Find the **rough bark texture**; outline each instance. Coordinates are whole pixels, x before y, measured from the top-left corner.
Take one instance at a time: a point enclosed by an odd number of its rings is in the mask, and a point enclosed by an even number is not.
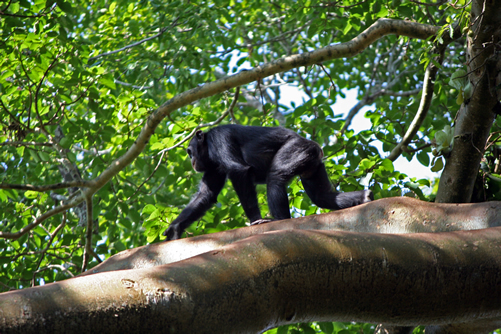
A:
[[[428,326],[424,329],[426,334],[476,334],[489,333],[493,331],[494,329],[501,328],[501,319],[487,321],[483,320],[475,321],[471,323],[464,324],[464,323],[439,326]]]
[[[459,205],[455,204],[439,204],[426,202],[406,197],[399,198],[386,198],[362,205],[330,213],[274,222],[217,233],[167,242],[158,243],[123,251],[113,256],[101,264],[82,274],[83,275],[115,270],[146,268],[178,261],[210,251],[253,235],[259,234],[271,231],[299,229],[306,230],[322,230],[364,232],[377,233],[403,233],[438,232],[480,229],[497,226],[501,223],[501,202],[491,202]]]
[[[463,203],[471,201],[475,182],[491,127],[496,116],[494,109],[499,103],[501,96],[501,55],[498,50],[501,39],[501,0],[476,0],[471,3],[471,27],[467,39],[468,44],[466,62],[470,81],[474,88],[471,99],[466,101],[461,107],[456,117],[454,147],[441,176],[436,201],[443,203]],[[430,327],[426,328],[426,333],[449,334],[476,333],[486,333],[500,326],[498,322],[484,322],[480,324],[453,324],[446,326]]]
[[[501,318],[501,227],[474,231],[397,235],[344,232],[294,230],[271,232],[254,236],[213,251],[182,261],[152,268],[109,272],[72,279],[39,287],[0,294],[0,333],[164,333],[254,333],[283,324],[313,321],[355,321],[407,326],[420,324],[435,325]]]
[[[501,54],[497,51],[501,37],[501,0],[487,0],[485,1],[472,1],[471,18],[472,26],[468,35],[467,63],[470,83],[471,82],[474,88],[472,97],[461,106],[456,118],[454,147],[448,159],[440,180],[436,201],[443,203],[463,203],[470,202],[480,163],[491,127],[496,116],[494,109],[501,98],[500,86],[501,82]]]

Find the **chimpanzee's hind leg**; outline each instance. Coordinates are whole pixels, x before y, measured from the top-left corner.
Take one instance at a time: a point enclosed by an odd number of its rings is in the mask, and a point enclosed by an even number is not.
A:
[[[324,164],[320,162],[316,167],[316,171],[305,173],[300,177],[305,191],[315,205],[320,206],[318,207],[334,210],[346,208],[369,202],[373,199],[372,191],[368,190],[357,191],[342,193],[334,192],[332,185],[325,168]]]
[[[267,176],[267,192],[269,209],[275,219],[285,219],[290,218],[290,212],[287,191],[287,184],[292,177],[305,173],[309,174],[313,169],[314,171],[321,162],[322,152],[318,144],[301,137],[293,137],[282,146],[277,152],[273,160]]]

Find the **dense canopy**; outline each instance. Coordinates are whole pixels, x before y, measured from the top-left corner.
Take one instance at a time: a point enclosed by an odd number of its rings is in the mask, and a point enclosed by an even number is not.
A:
[[[228,123],[286,127],[321,145],[329,177],[340,192],[371,189],[376,199],[407,196],[426,201],[463,203],[496,200],[501,196],[500,160],[498,148],[500,126],[495,117],[501,110],[499,47],[500,1],[323,1],[311,0],[289,1],[114,1],[22,0],[0,3],[0,283],[0,292],[31,287],[71,278],[119,252],[164,240],[162,233],[179,214],[195,192],[202,175],[193,170],[184,147],[197,130]],[[218,197],[218,202],[202,219],[187,229],[185,238],[245,227],[249,222],[229,181]],[[375,326],[367,324],[322,322],[279,327],[275,332],[373,333]],[[293,218],[328,212],[313,205],[297,178],[287,188]],[[398,170],[393,163],[405,159],[442,175],[440,180],[413,176],[413,170]],[[263,217],[269,216],[265,187],[258,185],[258,199]],[[338,106],[349,90],[357,96],[344,102],[345,109]]]

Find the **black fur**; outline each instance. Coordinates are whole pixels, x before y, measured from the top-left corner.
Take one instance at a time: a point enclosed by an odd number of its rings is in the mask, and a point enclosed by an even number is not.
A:
[[[323,152],[318,144],[302,137],[291,130],[279,127],[261,127],[234,125],[223,125],[212,129],[205,133],[199,130],[190,142],[187,151],[192,161],[193,168],[199,172],[204,172],[199,189],[187,206],[164,233],[168,240],[179,239],[186,228],[201,217],[214,204],[227,178],[231,180],[245,212],[251,222],[263,222],[257,200],[255,184],[267,184],[267,192],[269,208],[274,219],[290,219],[287,184],[294,176],[299,175],[306,193],[317,206],[333,210],[345,208],[371,201],[373,197],[371,190],[340,193],[334,191],[322,160]]]

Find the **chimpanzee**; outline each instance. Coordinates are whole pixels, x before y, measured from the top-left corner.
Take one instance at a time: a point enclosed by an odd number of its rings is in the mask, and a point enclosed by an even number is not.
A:
[[[189,144],[187,151],[195,171],[204,173],[198,191],[187,206],[164,233],[168,240],[179,239],[186,228],[201,217],[215,202],[228,177],[231,181],[247,216],[253,224],[270,221],[263,220],[258,205],[255,184],[267,184],[267,192],[269,208],[274,218],[278,220],[290,218],[287,184],[294,176],[299,175],[305,190],[313,203],[322,208],[333,209],[346,208],[373,200],[373,193],[369,190],[340,193],[334,191],[322,160],[323,152],[318,144],[302,137],[293,131],[280,127],[267,127],[232,125],[224,125],[213,128],[207,132],[198,131]]]

